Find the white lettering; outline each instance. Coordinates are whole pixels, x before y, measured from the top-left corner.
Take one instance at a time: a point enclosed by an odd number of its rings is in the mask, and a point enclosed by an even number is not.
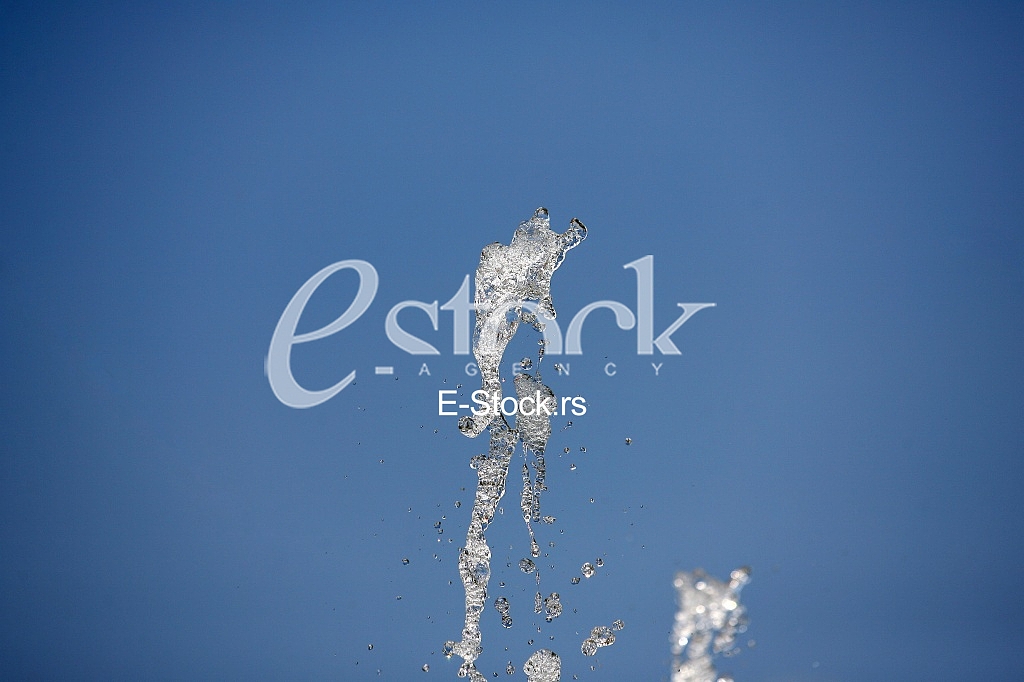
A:
[[[472,400],[481,408],[472,408],[471,411],[475,416],[487,416],[490,412],[488,400],[488,393],[482,389],[477,389],[471,395]]]
[[[455,390],[438,390],[438,416],[457,416],[458,412],[449,412],[445,410],[445,405],[457,405],[457,400],[445,400],[444,395],[453,395],[458,392]]]
[[[707,307],[715,307],[715,303],[677,303],[677,306],[683,308],[684,312],[674,323],[655,339],[653,337],[653,319],[654,297],[653,272],[654,255],[649,255],[624,265],[624,269],[635,269],[637,281],[637,353],[641,355],[652,355],[654,345],[663,355],[681,355],[680,351],[671,340],[671,335],[696,312]]]
[[[615,314],[616,322],[620,329],[629,330],[635,325],[636,319],[631,311],[622,302],[603,300],[588,304],[577,313],[570,322],[567,333],[566,354],[582,354],[581,340],[582,326],[588,315],[594,310],[601,308],[611,309]]]
[[[351,325],[366,311],[374,299],[378,286],[379,276],[371,263],[361,260],[344,260],[326,267],[307,280],[291,299],[278,322],[272,337],[266,361],[267,376],[271,387],[276,397],[287,406],[301,409],[313,407],[328,400],[354,381],[356,374],[355,369],[333,387],[317,391],[310,391],[299,385],[295,379],[290,367],[291,349],[293,345],[325,338]],[[332,274],[343,269],[353,269],[358,273],[360,281],[356,296],[347,309],[335,320],[321,329],[297,335],[295,331],[304,308],[315,291]]]
[[[700,310],[710,307],[715,307],[716,303],[677,303],[677,306],[683,309],[684,313],[668,328],[654,340],[654,344],[663,354],[680,355],[681,353],[669,337],[693,315]]]
[[[461,287],[451,299],[441,306],[441,310],[453,310],[453,354],[458,355],[468,355],[470,351],[470,336],[469,313],[475,308],[469,298],[469,275],[465,275]]]
[[[509,396],[502,399],[501,404],[501,410],[502,414],[506,416],[510,416],[516,414],[518,406],[517,404],[516,397]],[[512,408],[506,408],[506,404],[511,400]]]
[[[398,311],[411,307],[418,308],[427,312],[434,330],[438,330],[438,305],[437,300],[429,304],[420,301],[408,300],[399,303],[392,307],[386,318],[385,329],[388,339],[399,348],[413,355],[439,355],[440,353],[434,346],[410,334],[401,328],[397,320]]]

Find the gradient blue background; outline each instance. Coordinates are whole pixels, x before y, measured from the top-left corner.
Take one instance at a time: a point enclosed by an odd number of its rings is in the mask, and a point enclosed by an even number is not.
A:
[[[385,339],[383,318],[395,302],[448,300],[489,242],[503,241],[542,204],[559,232],[577,215],[591,233],[553,278],[562,327],[587,302],[614,298],[636,309],[635,275],[622,264],[655,254],[655,334],[677,317],[676,302],[717,302],[674,334],[681,357],[637,357],[635,332],[618,330],[607,310],[590,316],[568,376],[545,375],[557,393],[585,395],[591,412],[553,435],[544,510],[559,521],[540,530],[544,592],[560,591],[567,613],[538,635],[531,610],[534,584],[514,567],[527,548],[514,469],[503,516],[493,525],[494,585],[505,580],[516,626],[506,632],[488,607],[481,666],[488,675],[544,644],[563,654],[565,680],[667,680],[676,570],[754,567],[743,653],[718,665],[741,681],[1019,679],[1024,673],[1022,458],[1024,454],[1024,12],[1019,4],[883,3],[574,5],[418,4],[290,7],[275,3],[75,6],[0,2],[0,387],[0,677],[7,679],[454,679],[457,665],[439,651],[461,629],[463,593],[456,566],[476,478],[467,461],[485,447],[436,414],[436,390],[475,382],[452,351],[450,312],[435,333],[419,311],[402,313],[403,326],[442,349],[440,357],[410,357]],[[355,368],[358,381],[326,404],[300,412],[277,402],[262,371],[271,333],[291,295],[322,266],[353,257],[374,263],[382,281],[372,308],[348,330],[295,351],[295,375],[310,388],[327,387]],[[335,275],[309,304],[300,332],[332,321],[355,295],[355,273]],[[625,620],[617,643],[585,661],[578,645],[592,626]],[[607,565],[576,587],[568,579],[599,555]],[[374,376],[376,364],[396,366],[396,377]]]

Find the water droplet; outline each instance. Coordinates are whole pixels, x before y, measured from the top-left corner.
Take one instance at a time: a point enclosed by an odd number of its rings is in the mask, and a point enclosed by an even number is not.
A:
[[[624,627],[624,622],[620,619],[616,619],[612,624],[612,630],[617,631],[621,631]]]
[[[560,602],[560,597],[557,592],[553,592],[550,596],[544,599],[544,606],[545,620],[549,622],[561,615],[563,611],[562,605]]]
[[[411,561],[407,558],[403,558],[402,561],[403,565],[408,565],[410,562]]]
[[[527,558],[520,559],[519,565],[520,569],[525,573],[529,574],[536,570],[536,565],[531,559]]]
[[[632,439],[628,437],[626,438],[625,439],[625,443],[626,445],[630,445],[632,443]]]
[[[595,567],[589,562],[587,562],[582,565],[581,572],[587,579],[593,576],[595,572]]]
[[[603,558],[598,557],[600,558],[595,559],[595,565],[598,567],[602,567],[604,564]]]
[[[580,580],[579,576],[573,576],[570,581],[573,585],[577,584],[581,581]]]
[[[494,601],[494,606],[500,616],[503,627],[508,628],[512,627],[512,619],[510,615],[510,605],[508,599],[504,597],[499,597]]]
[[[422,669],[423,672],[429,672],[429,664],[424,664],[421,669]]]

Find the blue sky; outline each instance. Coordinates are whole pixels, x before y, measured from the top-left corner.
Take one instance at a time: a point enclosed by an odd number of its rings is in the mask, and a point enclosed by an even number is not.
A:
[[[494,4],[88,6],[0,3],[0,225],[0,386],[0,676],[15,679],[454,679],[456,667],[440,650],[461,629],[463,593],[456,568],[476,481],[468,459],[486,448],[437,415],[437,390],[479,382],[452,351],[452,313],[441,312],[436,332],[423,312],[403,311],[401,325],[442,352],[412,357],[388,341],[383,327],[390,307],[407,299],[444,304],[475,269],[483,245],[503,241],[542,204],[559,232],[578,216],[590,232],[552,279],[561,329],[590,301],[618,300],[636,311],[636,275],[623,264],[654,255],[655,335],[679,316],[678,302],[715,302],[672,335],[681,356],[637,356],[635,330],[619,330],[608,310],[591,313],[567,375],[544,374],[557,394],[586,396],[589,414],[554,426],[543,509],[559,520],[537,532],[545,552],[542,590],[561,592],[567,613],[538,633],[532,616],[533,581],[515,568],[528,547],[515,474],[491,538],[495,573],[517,624],[506,632],[490,607],[483,622],[483,671],[517,667],[542,643],[560,653],[568,680],[667,679],[675,571],[701,567],[722,578],[739,565],[753,566],[742,655],[720,662],[737,680],[1010,679],[1024,671],[1022,601],[1015,570],[1024,560],[1022,512],[1024,304],[1024,14],[1016,4],[616,4],[502,7]],[[277,401],[262,371],[272,332],[293,293],[320,268],[349,258],[371,262],[381,281],[371,308],[345,331],[294,350],[294,375],[308,388],[326,388],[356,369],[356,382],[319,407],[295,411]],[[354,299],[358,278],[343,270],[317,290],[298,331],[325,326]],[[616,644],[585,660],[578,645],[594,625],[626,622]],[[569,578],[600,555],[606,566],[577,586]],[[507,357],[529,353],[537,339],[521,337]]]

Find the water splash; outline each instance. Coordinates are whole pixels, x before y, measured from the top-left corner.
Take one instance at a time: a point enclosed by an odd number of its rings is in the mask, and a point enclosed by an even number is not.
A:
[[[560,596],[557,592],[553,592],[547,597],[543,599],[543,609],[546,621],[550,622],[561,615],[563,611],[563,607],[560,601]]]
[[[713,664],[713,655],[731,651],[737,634],[746,630],[746,609],[739,603],[739,592],[750,580],[750,567],[742,567],[731,572],[729,582],[725,583],[707,575],[700,568],[691,573],[679,572],[674,579],[678,600],[678,609],[672,635],[673,670],[671,682],[723,682],[732,678],[719,677]]]
[[[531,219],[520,224],[508,246],[494,242],[483,249],[475,277],[475,302],[476,322],[473,340],[473,351],[487,397],[494,405],[502,402],[502,385],[499,368],[506,348],[523,321],[543,334],[545,318],[554,319],[556,315],[550,291],[551,277],[563,261],[566,253],[586,238],[586,227],[575,218],[561,235],[550,230],[548,211],[539,207]],[[545,488],[544,451],[551,433],[550,416],[539,414],[517,416],[515,429],[511,428],[503,415],[461,417],[459,431],[472,438],[480,435],[486,428],[490,434],[489,453],[472,458],[471,465],[477,472],[478,482],[465,547],[460,550],[459,571],[465,590],[465,620],[460,642],[448,641],[443,649],[446,656],[457,654],[463,659],[458,675],[479,682],[486,680],[474,663],[482,651],[480,621],[487,597],[491,552],[484,535],[503,496],[511,457],[520,440],[529,461],[523,468],[523,490],[520,505],[529,532],[532,557],[540,556],[532,524],[540,520],[540,494]],[[560,660],[555,653],[542,649],[534,653],[522,668],[531,682],[557,682],[560,678]],[[541,342],[535,376],[518,373],[513,381],[519,401],[527,397],[554,397],[552,390],[541,382],[539,366],[545,345]],[[534,563],[524,559],[527,569]],[[539,585],[540,575],[536,570],[535,577]]]
[[[557,654],[547,649],[540,649],[532,655],[526,662],[523,667],[523,671],[527,676],[529,682],[557,682],[560,680],[561,662]]]
[[[565,233],[558,234],[550,230],[547,209],[540,207],[531,219],[520,224],[509,246],[496,242],[484,247],[475,276],[475,302],[476,322],[472,348],[482,378],[482,387],[492,401],[502,396],[499,368],[505,349],[517,331],[521,320],[543,333],[543,322],[524,303],[537,300],[537,308],[546,318],[555,319],[556,315],[550,291],[551,276],[563,261],[566,253],[585,239],[587,231],[582,223],[574,218]],[[495,422],[504,420],[499,417],[487,418],[466,416],[460,420],[459,429],[469,437],[476,437]],[[551,423],[545,417],[530,421],[535,427],[544,422],[549,436]]]
[[[581,645],[581,651],[584,656],[594,656],[599,648],[612,645],[616,639],[613,629],[621,629],[621,627],[614,627],[622,622],[617,620],[612,627],[604,626],[597,626],[592,629],[589,637],[585,639]]]
[[[500,615],[503,627],[507,628],[511,628],[513,623],[510,613],[510,605],[508,599],[505,597],[498,597],[493,604]]]
[[[518,566],[540,584],[540,572],[534,560],[541,555],[532,524],[554,522],[553,518],[540,515],[540,497],[545,487],[546,463],[543,455],[552,431],[550,417],[538,411],[530,415],[517,415],[514,429],[503,415],[462,417],[458,429],[471,438],[489,430],[490,441],[487,454],[474,456],[470,463],[478,479],[465,547],[460,549],[459,572],[465,591],[465,618],[461,641],[446,641],[443,652],[447,658],[458,654],[463,660],[457,675],[475,682],[487,680],[474,664],[483,650],[480,623],[487,599],[491,554],[485,533],[504,494],[512,455],[521,441],[526,459],[522,468],[523,489],[519,505],[529,534],[531,558],[523,558]],[[522,321],[543,334],[544,320],[556,318],[550,291],[552,273],[561,265],[566,253],[586,237],[586,227],[574,218],[564,234],[551,232],[547,209],[539,208],[531,219],[520,224],[508,246],[494,242],[483,249],[476,273],[474,352],[483,388],[491,404],[501,404],[502,384],[499,369],[505,351]],[[672,637],[672,682],[726,682],[732,678],[718,677],[712,656],[731,651],[737,634],[746,630],[745,608],[739,603],[739,592],[749,580],[750,568],[734,570],[726,584],[697,571],[675,575],[679,606]],[[512,381],[520,404],[525,397],[555,398],[552,390],[541,381],[540,366],[545,350],[541,340],[536,363],[525,357],[518,363],[523,370],[535,369],[535,374],[517,373]],[[560,682],[561,660],[555,652],[540,648],[522,665],[529,682]],[[624,624],[618,619],[610,626],[595,626],[581,645],[582,654],[593,657],[600,648],[612,645]],[[539,590],[534,597],[534,611],[550,622],[564,610],[557,592],[545,599]],[[510,603],[501,596],[493,602],[504,627],[511,627]],[[588,579],[604,564],[602,559],[584,563],[581,572]],[[515,666],[509,660],[505,674],[515,674]],[[580,577],[572,576],[570,583],[579,584]]]

